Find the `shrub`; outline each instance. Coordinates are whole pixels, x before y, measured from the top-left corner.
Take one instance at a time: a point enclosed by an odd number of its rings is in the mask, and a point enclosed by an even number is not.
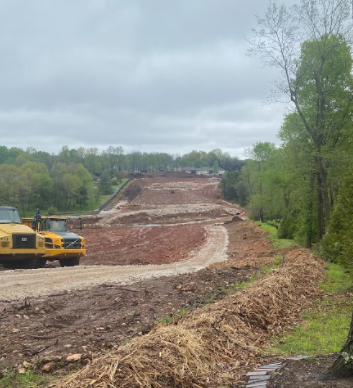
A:
[[[322,255],[332,261],[341,263],[348,268],[353,268],[353,229],[352,225],[353,211],[353,169],[351,169],[343,180],[338,196],[336,205],[332,214],[330,226],[320,246]]]
[[[54,206],[52,205],[48,208],[47,212],[49,216],[54,215],[58,213],[58,209]]]

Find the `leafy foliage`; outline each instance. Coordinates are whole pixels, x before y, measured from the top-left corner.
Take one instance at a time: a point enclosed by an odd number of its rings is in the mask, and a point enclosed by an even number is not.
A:
[[[137,151],[125,154],[122,147],[108,147],[105,151],[100,151],[96,148],[85,148],[71,149],[67,146],[62,147],[61,151],[55,155],[29,148],[25,151],[18,148],[8,148],[0,145],[0,205],[21,205],[22,215],[27,211],[33,213],[35,208],[47,209],[49,208],[63,211],[83,209],[92,210],[97,207],[101,195],[107,195],[112,193],[112,185],[117,185],[121,183],[124,173],[163,171],[184,166],[195,167],[208,167],[218,174],[220,168],[238,171],[244,163],[237,158],[233,157],[217,149],[210,152],[196,151],[180,156],[175,156],[164,153],[144,153]]]
[[[329,229],[322,242],[321,246],[323,255],[332,261],[341,263],[350,269],[353,269],[353,229],[352,225],[353,213],[353,167],[352,165],[343,180],[332,217]]]

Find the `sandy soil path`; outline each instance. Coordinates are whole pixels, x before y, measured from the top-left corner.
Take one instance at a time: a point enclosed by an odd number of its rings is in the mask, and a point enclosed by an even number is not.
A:
[[[48,295],[66,290],[83,289],[102,284],[107,283],[129,284],[140,280],[154,277],[178,275],[197,271],[208,266],[213,263],[221,262],[227,259],[227,251],[228,237],[227,230],[223,227],[218,225],[206,226],[208,238],[204,246],[196,252],[192,252],[186,260],[171,264],[139,266],[86,266],[46,269],[8,271],[0,272],[0,300],[14,300],[29,297]]]

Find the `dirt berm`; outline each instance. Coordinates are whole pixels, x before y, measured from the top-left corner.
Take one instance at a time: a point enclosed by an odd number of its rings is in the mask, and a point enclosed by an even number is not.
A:
[[[242,293],[237,293],[209,306],[197,310],[176,325],[159,327],[147,335],[135,339],[111,353],[95,358],[92,362],[70,378],[63,380],[55,386],[69,388],[96,387],[162,388],[169,387],[217,387],[224,386],[239,387],[240,380],[246,370],[259,361],[259,351],[272,335],[277,335],[290,326],[300,313],[319,292],[317,287],[323,276],[323,266],[321,261],[303,249],[295,249],[285,254],[280,268],[273,271],[267,276],[249,286]]]

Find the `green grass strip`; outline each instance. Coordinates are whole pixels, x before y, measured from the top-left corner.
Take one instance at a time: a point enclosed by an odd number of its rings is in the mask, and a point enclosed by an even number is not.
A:
[[[47,376],[40,373],[37,373],[29,369],[26,373],[20,374],[22,373],[10,372],[4,373],[0,379],[0,388],[10,388],[41,387],[45,386],[49,383],[51,379]]]
[[[296,245],[293,239],[282,239],[278,238],[278,232],[276,228],[275,227],[265,223],[258,221],[254,222],[259,226],[265,231],[268,232],[268,238],[271,242],[273,247],[277,249],[286,248],[290,246]]]
[[[336,264],[327,264],[326,268],[327,270],[325,281],[321,284],[321,289],[331,294],[325,296],[316,302],[316,306],[309,311],[303,314],[303,322],[295,327],[291,333],[280,338],[274,339],[271,348],[269,349],[270,353],[288,355],[313,355],[320,354],[324,355],[340,351],[346,339],[350,324],[352,310],[351,297],[346,291],[352,287],[352,277],[344,268]]]

